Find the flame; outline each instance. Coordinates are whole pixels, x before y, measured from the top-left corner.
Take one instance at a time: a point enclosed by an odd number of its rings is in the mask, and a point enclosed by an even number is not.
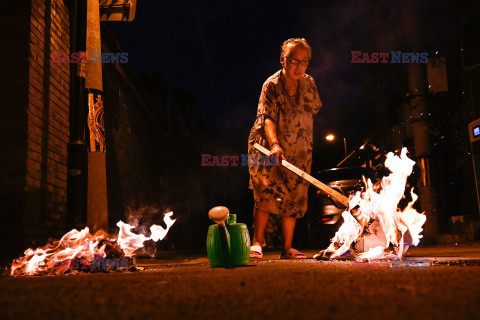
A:
[[[135,227],[121,221],[116,224],[120,229],[118,237],[116,239],[109,236],[109,234],[101,230],[92,235],[88,227],[79,231],[74,229],[65,234],[60,240],[55,240],[41,248],[33,249],[29,248],[24,252],[24,256],[17,259],[12,262],[10,275],[25,275],[54,274],[63,274],[71,268],[72,261],[76,258],[80,258],[88,264],[91,265],[95,258],[105,258],[107,255],[106,249],[108,245],[113,246],[118,245],[126,257],[132,257],[135,251],[143,246],[144,241],[149,240],[158,241],[164,239],[175,220],[170,218],[174,212],[170,212],[164,215],[164,221],[166,225],[166,229],[158,225],[150,226],[151,236],[147,237],[141,234],[135,234],[130,230]]]
[[[360,262],[364,262],[366,261],[370,262],[373,259],[378,259],[385,256],[385,248],[381,246],[377,246],[377,247],[372,248],[365,252],[361,253],[357,256],[356,261]]]
[[[349,208],[342,215],[344,222],[333,238],[329,247],[313,257],[325,256],[329,255],[330,260],[343,255],[352,248],[353,243],[362,239],[375,239],[375,243],[384,242],[381,246],[376,246],[365,252],[359,253],[352,250],[357,261],[368,261],[375,259],[394,257],[402,257],[405,252],[404,245],[418,245],[421,238],[422,227],[426,220],[426,216],[416,211],[413,206],[418,197],[411,188],[410,192],[412,200],[403,211],[398,208],[398,204],[404,196],[407,178],[412,172],[415,162],[407,157],[407,149],[403,148],[399,157],[391,153],[387,154],[385,165],[391,171],[390,175],[382,179],[379,191],[369,178],[365,182],[366,192],[357,192],[349,202]],[[385,251],[391,243],[396,251],[396,256]],[[373,230],[369,230],[374,222],[378,222],[379,227]],[[404,242],[407,238],[408,243]]]
[[[165,215],[164,220],[166,224],[167,228],[165,229],[158,225],[154,225],[150,226],[151,236],[147,237],[142,234],[137,235],[131,232],[131,229],[135,227],[120,221],[116,224],[120,229],[118,237],[117,242],[122,250],[124,251],[126,256],[132,256],[134,251],[144,246],[143,245],[144,241],[151,240],[155,241],[162,240],[167,234],[169,229],[173,224],[176,221],[170,218],[173,214],[173,212],[170,212]]]

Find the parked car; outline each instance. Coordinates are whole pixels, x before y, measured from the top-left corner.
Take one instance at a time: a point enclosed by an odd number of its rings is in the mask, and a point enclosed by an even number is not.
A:
[[[308,209],[304,219],[300,219],[296,228],[296,245],[299,247],[306,247],[322,249],[326,248],[329,244],[331,239],[343,222],[342,214],[345,209],[345,207],[312,185],[309,190],[309,198]],[[332,188],[346,196],[354,194],[358,191],[362,191],[364,187],[363,177],[370,178],[374,183],[382,178],[383,172],[372,168],[364,167],[355,167],[351,168],[336,168],[322,171],[311,174],[317,179]]]

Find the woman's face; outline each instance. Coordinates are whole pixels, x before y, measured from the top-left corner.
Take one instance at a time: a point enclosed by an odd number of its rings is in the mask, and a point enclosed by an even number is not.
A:
[[[286,77],[292,80],[298,80],[303,77],[304,73],[305,73],[308,66],[309,60],[309,53],[307,49],[303,47],[296,47],[283,59],[282,64],[284,71]]]

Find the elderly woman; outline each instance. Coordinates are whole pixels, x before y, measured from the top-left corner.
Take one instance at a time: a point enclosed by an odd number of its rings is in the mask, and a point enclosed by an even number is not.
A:
[[[268,78],[263,86],[258,105],[257,117],[249,136],[249,155],[258,157],[262,155],[253,146],[256,142],[270,150],[272,155],[285,159],[308,173],[311,169],[313,140],[313,118],[320,108],[322,104],[313,78],[305,73],[311,58],[311,48],[305,39],[288,39],[282,44],[280,59],[282,69]],[[280,165],[274,166],[264,163],[250,163],[249,169],[250,175],[250,187],[253,191],[254,199],[254,237],[252,242],[251,253],[251,258],[263,258],[262,247],[265,230],[270,214],[277,214],[282,216],[282,229],[284,245],[280,259],[297,259],[306,258],[305,255],[292,247],[292,241],[297,218],[303,217],[307,209],[308,182],[290,172]]]

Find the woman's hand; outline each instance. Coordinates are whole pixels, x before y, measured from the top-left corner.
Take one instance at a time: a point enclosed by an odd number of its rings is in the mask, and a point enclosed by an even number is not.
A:
[[[265,119],[265,130],[266,136],[270,146],[270,156],[275,156],[279,159],[279,163],[281,163],[280,159],[286,159],[283,155],[283,150],[279,144],[278,145],[278,141],[276,129],[276,124],[270,118],[266,118],[268,119]]]
[[[280,159],[285,159],[283,155],[283,150],[278,143],[275,143],[271,148],[270,152],[270,156],[277,156],[279,160]]]

